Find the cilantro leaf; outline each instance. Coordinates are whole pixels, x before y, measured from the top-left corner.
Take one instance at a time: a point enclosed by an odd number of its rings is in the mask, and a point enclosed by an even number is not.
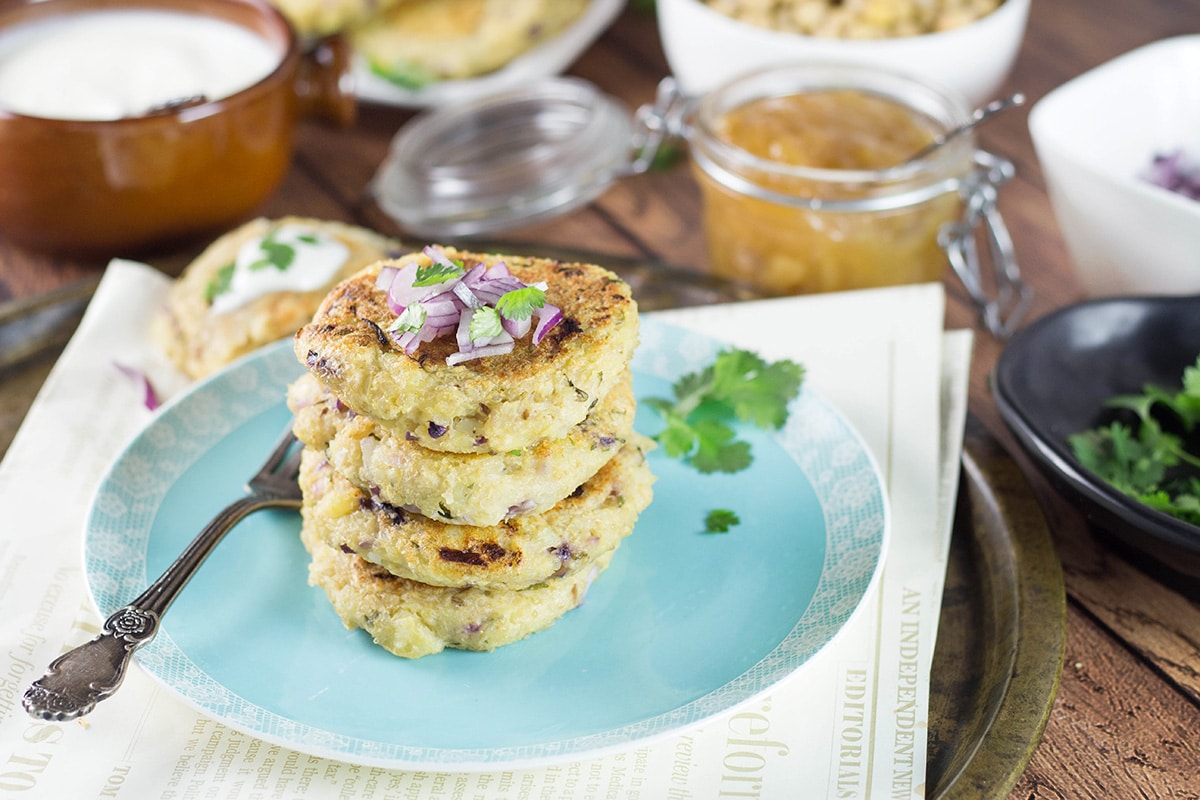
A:
[[[428,265],[418,266],[412,287],[424,287],[436,285],[465,275],[466,271],[463,262],[457,259],[452,259],[449,264],[435,262]]]
[[[248,269],[257,270],[272,267],[285,272],[295,260],[295,248],[290,245],[275,240],[272,234],[264,238],[258,246],[263,256],[249,264]]]
[[[206,286],[204,296],[207,303],[211,304],[216,297],[230,291],[235,267],[235,262],[230,262],[219,269],[210,280]]]
[[[496,308],[505,318],[516,321],[525,320],[532,316],[534,309],[544,307],[546,302],[545,293],[542,288],[532,285],[510,291],[501,296],[496,303]]]
[[[713,509],[708,512],[705,518],[705,533],[726,533],[734,526],[740,524],[740,519],[736,513],[731,510],[725,509]]]
[[[387,328],[388,332],[408,333],[420,331],[427,318],[427,310],[421,302],[412,302],[404,310]]]
[[[735,419],[766,429],[781,427],[787,419],[788,405],[798,392],[805,372],[801,366],[788,360],[769,363],[750,351],[733,348],[719,352],[711,365],[702,370],[684,375],[672,387],[674,399],[648,398],[643,401],[662,417],[666,427],[655,437],[668,456],[679,458],[703,473],[723,472],[732,473],[746,469],[753,461],[750,445],[736,438],[736,432],[728,423]]]
[[[787,404],[796,395],[803,377],[803,368],[793,362],[785,360],[769,364],[754,354],[743,350],[733,350],[720,354],[713,366],[713,397],[729,404],[738,418],[752,423],[761,428],[781,428],[787,417]]]
[[[1181,391],[1147,385],[1140,394],[1119,395],[1111,398],[1104,405],[1124,415],[1103,425],[1069,436],[1067,442],[1082,465],[1119,491],[1151,507],[1193,524],[1200,524],[1200,453],[1196,452],[1197,432],[1200,428],[1200,358],[1184,370]]]
[[[699,471],[706,474],[717,472],[736,473],[750,466],[753,459],[749,443],[735,439],[736,434],[732,428],[718,421],[710,419],[703,419],[692,425],[697,437],[697,447],[695,452],[686,460]]]
[[[472,342],[476,342],[498,336],[503,330],[499,313],[494,307],[484,306],[473,311],[469,326],[469,337]]]

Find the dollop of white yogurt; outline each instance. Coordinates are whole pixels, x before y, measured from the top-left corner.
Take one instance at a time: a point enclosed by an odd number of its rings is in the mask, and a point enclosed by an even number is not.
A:
[[[25,115],[72,120],[109,120],[142,115],[157,107],[191,98],[222,99],[250,86],[269,75],[283,59],[280,49],[247,28],[212,17],[171,11],[121,9],[76,13],[18,24],[0,32],[0,108]]]
[[[298,292],[318,290],[330,283],[349,256],[349,248],[333,237],[305,226],[286,224],[276,228],[265,236],[249,240],[240,247],[235,259],[228,290],[214,297],[211,306],[212,313],[227,313],[259,297],[276,292],[294,291]],[[281,254],[281,248],[290,249],[290,257]],[[284,268],[278,267],[281,257],[288,262]]]

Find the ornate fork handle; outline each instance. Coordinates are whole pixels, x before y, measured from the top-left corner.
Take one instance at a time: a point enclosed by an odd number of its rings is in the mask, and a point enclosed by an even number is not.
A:
[[[98,702],[112,695],[120,687],[133,652],[153,639],[159,628],[160,620],[176,597],[213,549],[236,523],[255,510],[275,506],[298,506],[298,498],[292,495],[272,492],[240,498],[221,511],[201,532],[153,584],[131,603],[112,614],[105,622],[101,633],[93,639],[61,655],[51,662],[45,675],[32,684],[23,697],[23,706],[33,716],[52,721],[70,720],[88,714]]]

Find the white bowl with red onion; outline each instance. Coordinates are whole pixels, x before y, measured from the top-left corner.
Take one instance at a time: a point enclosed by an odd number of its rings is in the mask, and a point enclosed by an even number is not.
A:
[[[1161,40],[1128,52],[1060,86],[1035,103],[1029,118],[1029,126],[1055,216],[1083,287],[1088,296],[1200,293],[1200,146],[1200,40],[1200,34]]]
[[[444,336],[455,335],[458,350],[445,358],[447,365],[452,366],[474,359],[508,353],[514,349],[516,341],[532,333],[531,343],[536,346],[548,331],[562,320],[561,310],[545,300],[546,284],[527,284],[513,276],[503,260],[491,265],[477,264],[468,270],[448,257],[439,246],[426,246],[423,251],[433,262],[432,267],[422,267],[413,261],[403,267],[383,266],[376,278],[376,288],[386,292],[389,309],[398,316],[387,331],[408,354],[416,353],[421,344]]]

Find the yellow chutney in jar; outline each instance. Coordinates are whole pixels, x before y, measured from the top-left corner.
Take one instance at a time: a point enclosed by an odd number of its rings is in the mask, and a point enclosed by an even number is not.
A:
[[[713,271],[778,295],[844,290],[940,280],[949,260],[938,242],[939,229],[960,217],[962,205],[956,191],[938,188],[946,179],[970,167],[969,152],[960,146],[940,148],[929,164],[918,162],[897,168],[949,126],[884,93],[855,88],[822,88],[743,99],[725,109],[701,108],[691,142],[697,178],[703,192],[705,229]]]

